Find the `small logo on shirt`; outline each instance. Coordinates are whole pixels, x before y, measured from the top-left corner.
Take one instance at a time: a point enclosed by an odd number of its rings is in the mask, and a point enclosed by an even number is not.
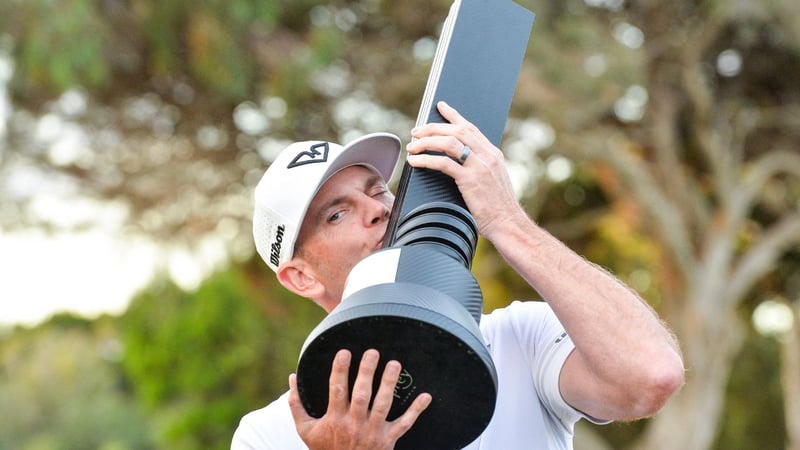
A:
[[[567,333],[565,332],[563,332],[554,342],[557,344],[561,342],[567,337]]]
[[[329,149],[329,142],[321,142],[311,145],[310,149],[298,153],[292,161],[287,166],[287,170],[296,167],[308,164],[317,163],[323,163],[327,161]]]

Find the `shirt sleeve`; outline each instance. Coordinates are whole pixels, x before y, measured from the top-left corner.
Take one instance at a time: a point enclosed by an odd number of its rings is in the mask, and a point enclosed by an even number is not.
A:
[[[288,391],[273,402],[261,409],[249,413],[243,417],[234,433],[231,444],[231,450],[308,450],[298,435],[288,404]]]
[[[567,430],[571,430],[574,424],[582,417],[594,422],[596,421],[569,405],[561,395],[559,381],[561,371],[567,358],[575,348],[574,344],[553,311],[547,303],[540,301],[515,301],[501,312],[500,320],[507,322],[509,332],[513,333],[513,338],[518,343],[524,362],[527,366],[539,400],[554,420]]]

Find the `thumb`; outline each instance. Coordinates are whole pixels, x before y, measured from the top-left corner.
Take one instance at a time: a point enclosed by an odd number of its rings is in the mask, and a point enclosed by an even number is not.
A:
[[[311,425],[316,419],[310,416],[306,411],[302,404],[297,386],[296,374],[292,373],[289,377],[289,385],[290,389],[289,398],[289,404],[292,415],[298,430],[301,431],[301,427],[304,428]]]

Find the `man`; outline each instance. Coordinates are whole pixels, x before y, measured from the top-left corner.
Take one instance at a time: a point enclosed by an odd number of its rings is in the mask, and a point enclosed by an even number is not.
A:
[[[541,295],[546,302],[516,302],[481,318],[480,327],[495,364],[498,377],[498,396],[494,415],[486,429],[467,449],[531,449],[572,448],[573,424],[582,417],[597,422],[634,419],[654,415],[683,383],[683,365],[676,341],[650,308],[628,288],[606,272],[584,260],[529,219],[515,198],[504,166],[502,153],[474,126],[451,107],[442,102],[437,107],[449,124],[429,124],[412,130],[413,141],[407,146],[407,162],[413,167],[439,170],[453,178],[477,223],[480,235],[489,240],[503,257]],[[347,275],[356,263],[381,247],[394,198],[386,187],[400,151],[399,138],[375,133],[342,147],[324,142],[298,143],[288,147],[272,164],[257,188],[253,231],[259,252],[288,290],[314,301],[330,313],[340,302]],[[244,416],[233,438],[232,449],[390,449],[431,402],[430,394],[420,394],[403,415],[391,422],[386,419],[402,362],[390,361],[381,375],[375,373],[380,355],[372,349],[362,356],[352,394],[349,390],[347,375],[352,356],[346,351],[338,352],[332,366],[327,414],[318,419],[308,416],[301,404],[294,375],[289,376],[290,391],[266,407]],[[372,377],[381,376],[378,392],[372,400]],[[428,153],[424,150],[441,151],[452,158]]]

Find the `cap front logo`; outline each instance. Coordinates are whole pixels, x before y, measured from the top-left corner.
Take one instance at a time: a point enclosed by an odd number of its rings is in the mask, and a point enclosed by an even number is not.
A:
[[[297,154],[287,167],[289,169],[307,164],[318,163],[323,163],[327,161],[329,146],[328,142],[321,142],[313,145],[307,150]]]

